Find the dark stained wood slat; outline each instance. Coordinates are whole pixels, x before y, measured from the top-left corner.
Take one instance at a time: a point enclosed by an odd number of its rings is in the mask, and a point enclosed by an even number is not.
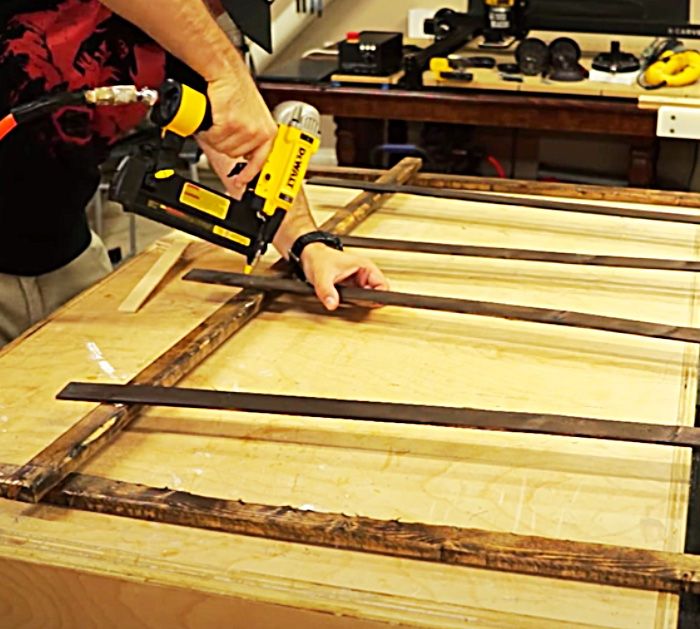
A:
[[[360,401],[352,400],[216,391],[200,389],[108,384],[82,383],[69,383],[58,395],[58,399],[116,404],[129,404],[306,416],[321,418],[336,418],[386,423],[399,423],[540,434],[613,440],[662,445],[696,447],[700,446],[700,428],[605,420],[546,414],[493,411],[477,409]]]
[[[382,184],[367,182],[328,178],[315,178],[308,181],[312,185],[338,187],[388,193],[398,193],[435,198],[468,201],[489,204],[505,205],[588,214],[700,225],[700,215],[665,212],[619,206],[599,205],[543,199],[513,197],[496,193],[465,190],[440,189],[409,185]]]
[[[618,267],[653,270],[700,271],[700,261],[663,259],[640,258],[557,252],[476,246],[363,237],[347,236],[342,238],[344,245],[349,247],[431,254],[494,259],[546,262],[572,265]]]
[[[590,201],[620,202],[675,207],[700,208],[700,194],[692,192],[684,192],[607,186],[496,178],[419,172],[414,175],[409,182],[413,185],[440,189],[465,190],[534,196],[548,196],[579,199]],[[380,169],[322,166],[312,166],[307,173],[309,177],[327,177],[366,181],[374,181],[386,171]]]
[[[123,407],[112,405],[101,405],[84,417],[8,478],[0,482],[0,494],[6,497],[29,502],[37,502],[70,473],[104,448],[128,425],[137,417],[141,410],[138,406]],[[191,332],[132,379],[132,383],[170,386],[176,383],[261,312],[274,298],[273,294],[253,290],[241,292],[225,303]],[[344,236],[380,207],[391,195],[367,192],[362,193],[332,216],[321,228]],[[420,168],[420,160],[409,158],[401,162],[382,177],[381,183],[400,183],[405,181]],[[276,267],[279,272],[287,267],[285,263]]]
[[[700,329],[624,319],[576,312],[480,301],[385,291],[368,290],[347,286],[338,286],[342,302],[373,303],[383,305],[448,312],[579,328],[590,329],[664,339],[700,343]],[[199,269],[195,269],[183,276],[184,280],[242,288],[254,288],[258,290],[282,292],[303,296],[314,296],[314,288],[300,281]]]

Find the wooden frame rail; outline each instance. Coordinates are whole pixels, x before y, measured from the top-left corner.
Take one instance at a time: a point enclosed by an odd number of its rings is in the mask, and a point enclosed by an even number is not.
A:
[[[685,592],[700,593],[700,557],[682,554],[545,538],[447,526],[381,520],[337,513],[322,513],[282,506],[251,504],[80,474],[72,474],[43,498],[47,504],[117,516],[343,550],[361,552],[448,565],[515,573],[620,587],[680,594]],[[18,468],[0,464],[0,481],[17,476]]]
[[[484,177],[418,172],[408,181],[411,185],[438,189],[457,190],[467,190],[533,196],[549,196],[585,200],[692,208],[700,208],[700,193],[627,188],[597,185],[590,185]],[[343,167],[312,166],[307,173],[310,178],[318,177],[341,178],[346,180],[373,181],[387,171],[378,169]]]
[[[607,206],[588,203],[565,202],[543,198],[523,198],[487,192],[440,189],[410,185],[400,185],[326,178],[315,178],[310,180],[308,184],[329,187],[336,187],[386,193],[396,193],[445,199],[468,201],[490,204],[514,206],[597,215],[681,223],[700,225],[700,215],[676,213],[620,206]]]

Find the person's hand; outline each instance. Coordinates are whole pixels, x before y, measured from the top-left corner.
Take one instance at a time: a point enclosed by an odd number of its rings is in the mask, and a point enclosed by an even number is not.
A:
[[[332,311],[338,308],[340,300],[336,285],[346,281],[351,281],[360,288],[379,290],[388,290],[389,286],[388,281],[378,267],[370,259],[347,252],[335,250],[322,243],[311,243],[303,251],[301,257],[302,266],[308,282],[313,285],[318,298],[327,309]]]
[[[235,196],[240,196],[246,186],[261,170],[271,150],[277,130],[277,126],[250,76],[244,75],[213,80],[208,85],[208,96],[211,103],[213,126],[201,135],[203,141],[217,152],[233,160],[246,159],[248,163],[244,170],[236,176],[230,179],[230,191]]]
[[[228,175],[239,160],[232,158],[216,149],[208,143],[203,134],[199,134],[196,139],[199,146],[202,150],[208,161],[209,165],[221,182],[227,194],[239,201],[245,189],[234,185],[233,178],[228,177]]]

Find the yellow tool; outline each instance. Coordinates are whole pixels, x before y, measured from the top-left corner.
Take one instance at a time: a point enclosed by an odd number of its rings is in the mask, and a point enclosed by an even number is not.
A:
[[[274,114],[279,126],[272,150],[261,172],[249,186],[240,201],[179,176],[175,169],[184,139],[211,126],[210,106],[206,96],[189,87],[173,81],[167,81],[160,90],[158,103],[151,117],[163,130],[162,137],[152,159],[142,150],[124,160],[119,167],[110,190],[110,199],[122,203],[126,210],[139,214],[243,254],[247,259],[246,273],[250,273],[261,255],[272,240],[299,193],[311,158],[319,146],[320,115],[316,109],[305,103],[288,102],[276,107]],[[236,175],[246,164],[239,164],[229,175]]]
[[[649,66],[643,74],[644,86],[647,89],[657,89],[663,87],[682,87],[691,85],[700,80],[700,52],[692,50],[680,52],[668,51],[662,54],[659,60]]]
[[[430,69],[437,81],[455,80],[459,80],[468,82],[472,81],[474,77],[473,73],[463,68],[458,68],[447,58],[435,57],[430,60]]]

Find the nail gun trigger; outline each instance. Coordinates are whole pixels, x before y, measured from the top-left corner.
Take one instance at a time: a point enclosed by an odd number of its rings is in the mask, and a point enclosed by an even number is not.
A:
[[[247,165],[247,162],[243,161],[236,163],[231,170],[228,175],[228,177],[233,177],[238,175],[244,170]]]

